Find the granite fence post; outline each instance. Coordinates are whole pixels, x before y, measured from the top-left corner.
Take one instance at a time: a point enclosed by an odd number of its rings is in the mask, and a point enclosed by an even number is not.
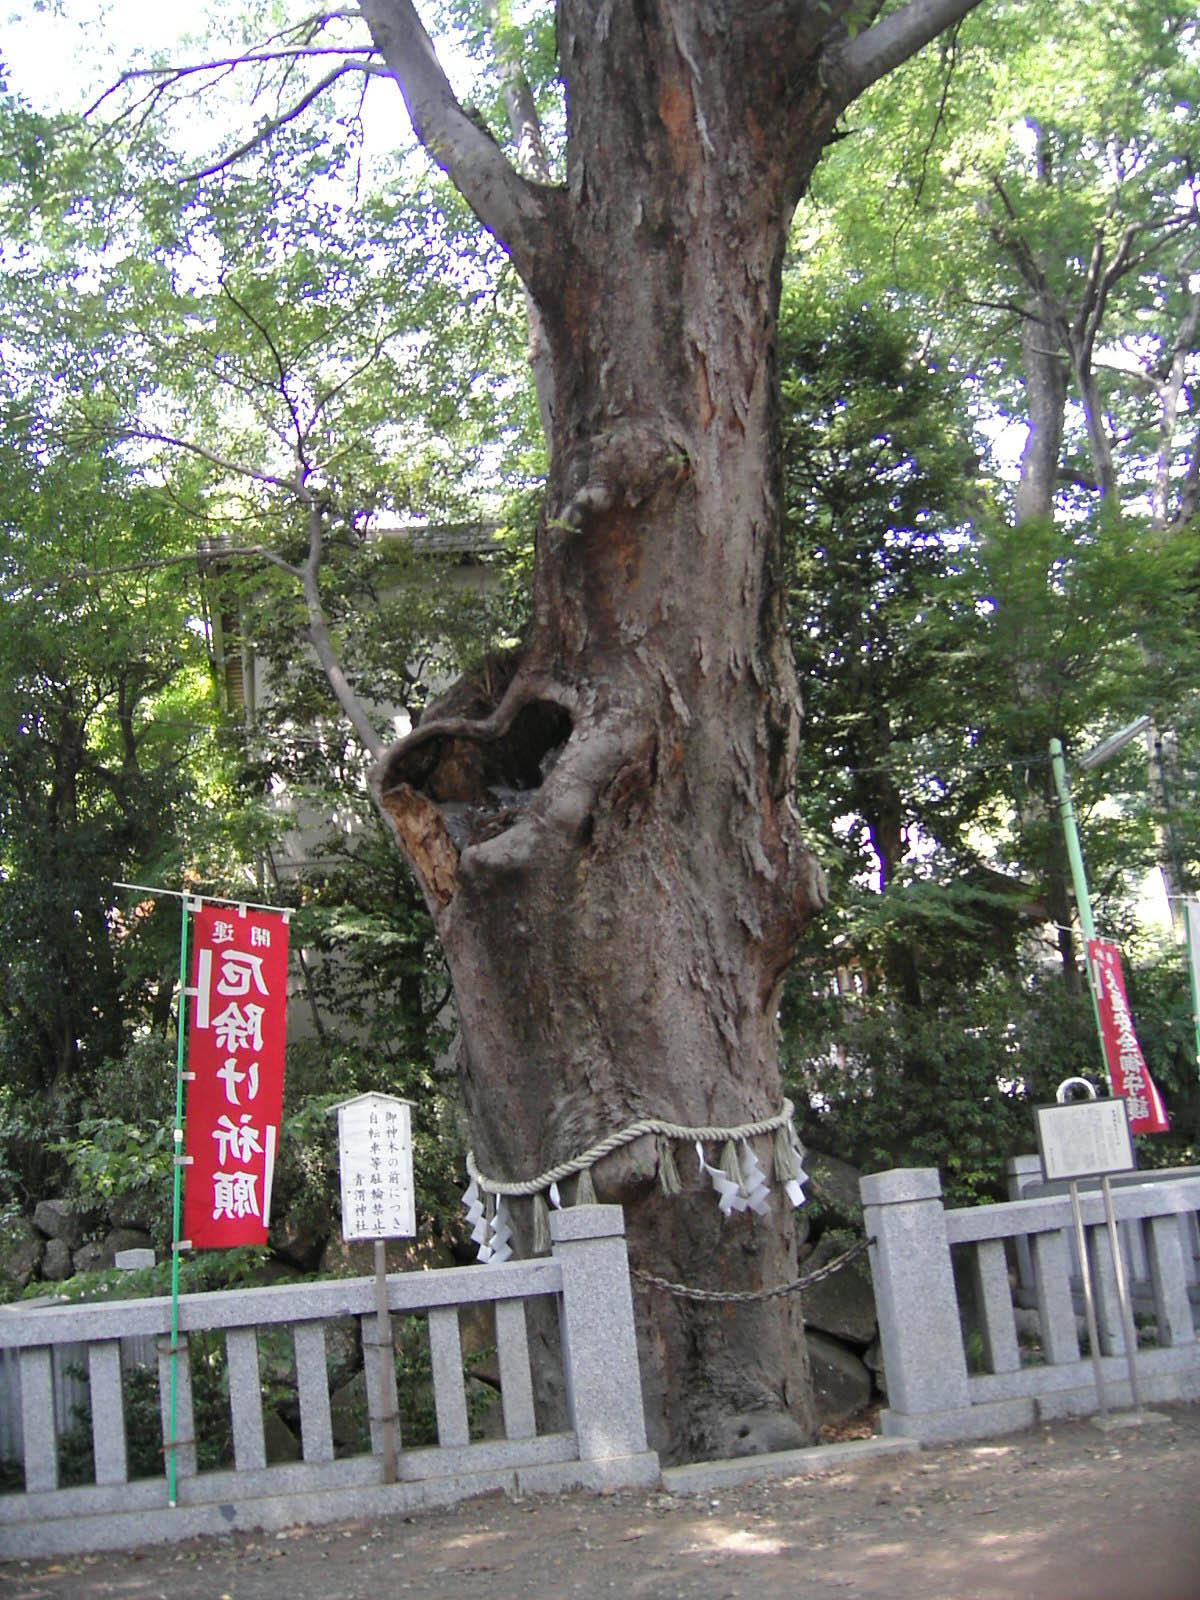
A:
[[[1043,1172],[1040,1154],[1024,1154],[1006,1160],[1007,1190],[1010,1201],[1026,1199],[1029,1186],[1043,1182]],[[1035,1288],[1035,1273],[1029,1241],[1026,1236],[1018,1236],[1014,1242],[1019,1288],[1024,1297],[1024,1303],[1029,1304]]]
[[[551,1253],[562,1269],[561,1326],[564,1372],[572,1422],[577,1435],[580,1460],[593,1462],[645,1454],[647,1445],[622,1208],[616,1205],[583,1205],[550,1213]]]
[[[860,1179],[866,1235],[872,1240],[870,1256],[890,1409],[882,1419],[883,1431],[933,1439],[946,1427],[954,1438],[955,1414],[969,1412],[970,1396],[958,1305],[945,1223],[940,1177],[937,1169],[896,1169]]]

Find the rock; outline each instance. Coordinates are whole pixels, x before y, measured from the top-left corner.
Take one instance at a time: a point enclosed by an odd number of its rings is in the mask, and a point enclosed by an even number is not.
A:
[[[1029,1342],[1041,1342],[1041,1320],[1039,1312],[1034,1308],[1016,1306],[1014,1310],[1014,1322],[1018,1340]]]
[[[24,1289],[37,1275],[44,1253],[46,1241],[25,1216],[15,1215],[0,1223],[0,1275],[17,1289]]]
[[[326,1362],[331,1390],[335,1390],[361,1369],[362,1363],[359,1323],[356,1317],[344,1317],[324,1323]]]
[[[327,1240],[322,1251],[317,1269],[320,1275],[326,1277],[347,1277],[372,1275],[374,1271],[374,1249],[372,1241],[359,1241],[347,1242],[339,1235],[334,1235]]]
[[[498,1387],[479,1377],[478,1372],[472,1372],[467,1379],[467,1396],[472,1435],[484,1440],[501,1440],[507,1437],[504,1422],[502,1396]]]
[[[72,1252],[65,1240],[58,1238],[50,1238],[46,1243],[41,1262],[41,1278],[48,1281],[60,1281],[70,1277],[74,1270]]]
[[[877,1392],[886,1397],[887,1391],[885,1365],[880,1341],[877,1337],[863,1354],[862,1360],[872,1374]]]
[[[830,1277],[803,1292],[801,1304],[805,1325],[841,1340],[865,1347],[875,1338],[877,1323],[875,1301],[866,1256],[859,1256]],[[844,1237],[825,1235],[803,1261],[801,1272],[805,1274],[815,1271],[843,1252],[848,1245]]]
[[[736,1414],[722,1420],[717,1441],[717,1459],[753,1456],[807,1447],[812,1442],[798,1422],[779,1410]]]
[[[872,1393],[872,1375],[861,1358],[845,1346],[819,1333],[809,1333],[807,1338],[816,1416],[819,1423],[842,1421],[862,1410],[870,1401]]]
[[[34,1209],[33,1224],[45,1237],[64,1241],[71,1250],[77,1249],[83,1242],[83,1223],[70,1201],[59,1199],[40,1200]]]
[[[399,1238],[385,1240],[386,1269],[389,1274],[469,1264],[456,1258],[452,1249],[423,1239],[413,1240]],[[319,1275],[331,1277],[369,1276],[374,1274],[374,1240],[346,1241],[337,1233],[329,1236],[323,1246],[316,1269]]]
[[[461,1306],[459,1313],[460,1337],[464,1357],[476,1357],[485,1352],[494,1352],[496,1344],[496,1337],[493,1307],[488,1303],[476,1302]]]
[[[112,1253],[106,1250],[103,1244],[92,1241],[85,1244],[73,1252],[73,1268],[76,1273],[89,1273],[102,1271],[114,1265]]]
[[[343,1456],[368,1448],[364,1442],[369,1436],[365,1374],[360,1370],[355,1376],[331,1392],[330,1405],[331,1427],[336,1455]]]
[[[105,1237],[103,1244],[104,1250],[113,1257],[114,1265],[117,1254],[129,1251],[142,1251],[153,1248],[153,1242],[150,1234],[144,1230],[128,1227],[113,1228]]]
[[[275,1254],[289,1265],[303,1272],[310,1272],[316,1269],[322,1260],[328,1237],[328,1231],[286,1216],[271,1225],[269,1243]]]
[[[107,1207],[109,1220],[114,1229],[134,1229],[149,1235],[156,1217],[162,1212],[164,1196],[135,1192],[112,1198]],[[169,1207],[169,1195],[166,1199]]]
[[[302,1455],[300,1444],[292,1430],[278,1412],[270,1408],[264,1408],[263,1419],[265,1450],[268,1465],[300,1460]]]
[[[809,1192],[817,1202],[826,1219],[850,1227],[857,1235],[863,1232],[863,1217],[858,1185],[861,1174],[858,1169],[836,1157],[809,1148],[805,1153],[804,1166],[811,1179]]]
[[[1014,1321],[1019,1342],[1026,1345],[1040,1346],[1042,1341],[1042,1330],[1040,1314],[1037,1309],[1017,1306],[1014,1309]],[[1086,1350],[1087,1328],[1087,1320],[1085,1315],[1080,1314],[1075,1317],[1076,1333],[1082,1349]]]

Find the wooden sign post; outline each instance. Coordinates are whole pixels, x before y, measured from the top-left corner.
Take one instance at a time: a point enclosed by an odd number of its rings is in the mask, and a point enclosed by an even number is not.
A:
[[[337,1105],[340,1166],[343,1239],[373,1239],[377,1322],[377,1352],[384,1483],[395,1483],[397,1455],[395,1406],[389,1401],[394,1389],[392,1329],[387,1297],[385,1240],[390,1237],[413,1237],[416,1231],[411,1128],[411,1102],[381,1093],[365,1093]]]

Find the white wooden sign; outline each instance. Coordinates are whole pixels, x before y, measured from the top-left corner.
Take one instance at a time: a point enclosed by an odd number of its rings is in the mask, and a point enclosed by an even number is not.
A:
[[[1123,1097],[1082,1101],[1035,1108],[1037,1132],[1044,1174],[1047,1181],[1068,1180],[1134,1170],[1136,1166],[1128,1115],[1128,1103]]]
[[[411,1126],[411,1102],[381,1093],[365,1093],[337,1106],[343,1238],[347,1240],[414,1236],[416,1231]]]

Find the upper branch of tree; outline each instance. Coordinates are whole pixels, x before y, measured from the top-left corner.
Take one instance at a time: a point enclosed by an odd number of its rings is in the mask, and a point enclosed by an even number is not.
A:
[[[291,493],[296,491],[296,483],[232,460],[192,440],[155,430],[128,428],[104,430],[109,437],[163,444],[195,455],[224,471]]]
[[[556,191],[526,180],[513,167],[493,138],[468,116],[454,94],[411,0],[363,0],[362,11],[378,50],[399,85],[416,135],[434,161],[445,171],[481,221],[509,253],[523,281],[537,296],[539,284],[546,288]]]
[[[963,297],[963,304],[978,309],[1004,312],[1018,319],[1041,321],[1028,306],[1009,299],[998,300],[967,295]]]
[[[1033,320],[1045,321],[1047,314],[1052,311],[1055,321],[1055,329],[1069,344],[1071,337],[1071,331],[1057,297],[1052,293],[1049,283],[1036,254],[1021,227],[1019,214],[999,176],[992,174],[992,186],[998,195],[1013,226],[1008,230],[997,227],[991,229],[993,239],[1009,255],[1026,287],[1038,304]]]
[[[209,77],[217,73],[225,74],[245,65],[330,56],[340,58],[347,68],[368,69],[374,51],[370,46],[348,47],[330,46],[292,46],[269,50],[253,50],[240,55],[216,57],[185,65],[164,65],[127,69],[84,111],[85,118],[91,118],[111,99],[127,86],[139,80],[149,80],[150,87],[117,120],[127,117],[149,101],[156,101],[171,88],[195,76]],[[361,62],[348,59],[362,55]]]
[[[486,0],[485,10],[496,60],[502,75],[505,103],[519,171],[524,177],[543,185],[551,183],[551,170],[536,104],[520,55],[503,29],[500,0]],[[530,290],[526,288],[529,360],[535,386],[543,435],[549,439],[554,410],[554,375],[540,309]]]
[[[909,0],[908,4],[884,16],[850,38],[842,38],[828,45],[821,56],[821,77],[839,108],[843,109],[874,83],[908,59],[926,44],[960,20],[979,4],[981,0]]]
[[[505,104],[517,157],[518,170],[525,176],[543,185],[551,184],[551,171],[535,100],[520,58],[501,31],[501,8],[498,0],[487,0],[485,9],[496,58],[503,80]]]
[[[329,88],[349,73],[383,73],[383,69],[379,64],[367,60],[363,61],[344,61],[324,75],[302,95],[275,116],[263,119],[248,138],[240,145],[206,167],[188,175],[183,181],[191,183],[200,182],[225,170],[262,145],[279,129],[295,120]]]
[[[1100,493],[1101,485],[1094,476],[1066,466],[1059,468],[1058,477],[1059,482],[1094,493]]]
[[[303,478],[308,466],[304,453],[305,432],[297,408],[290,391],[286,365],[278,348],[268,329],[233,292],[226,277],[222,275],[220,285],[222,292],[238,312],[260,336],[270,352],[277,374],[277,388],[291,420],[294,436],[298,470]]]
[[[383,353],[385,342],[384,335],[378,335],[372,342],[369,350],[362,360],[352,366],[336,381],[317,393],[313,400],[311,412],[310,432],[326,409],[339,395],[353,384],[370,369]],[[332,455],[323,458],[320,464],[327,472],[331,463],[347,453],[351,446],[346,445]]]
[[[202,570],[214,554],[207,548],[199,548],[185,553],[94,568],[75,566],[47,578],[31,590],[18,585],[1,592],[9,601],[26,596],[36,599],[65,584],[100,580],[131,573],[143,573],[181,565],[193,565]],[[266,561],[299,578],[301,570],[261,544],[247,546],[220,546],[219,559],[251,558]]]

